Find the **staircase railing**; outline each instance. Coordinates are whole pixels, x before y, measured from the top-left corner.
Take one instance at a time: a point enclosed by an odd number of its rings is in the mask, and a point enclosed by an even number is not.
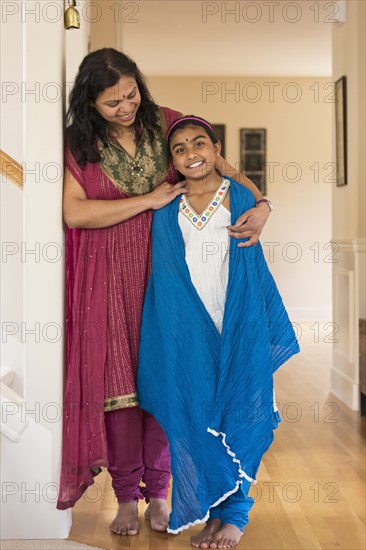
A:
[[[20,164],[0,149],[0,173],[8,179],[14,183],[21,189],[23,189],[23,169],[21,164]]]

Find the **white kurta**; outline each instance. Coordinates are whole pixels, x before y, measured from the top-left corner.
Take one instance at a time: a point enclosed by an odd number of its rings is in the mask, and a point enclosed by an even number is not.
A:
[[[222,204],[230,185],[229,180],[223,179],[214,197],[205,210],[199,215],[192,209],[187,196],[183,196],[180,202],[178,219],[185,246],[185,256],[192,282],[206,309],[220,333],[222,329],[228,278],[229,254],[229,239],[227,226],[231,224],[231,214]]]
[[[187,196],[183,196],[180,202],[178,220],[183,237],[185,248],[185,257],[189,270],[192,282],[207,311],[221,335],[224,313],[229,267],[229,239],[227,226],[231,224],[231,214],[222,204],[231,183],[223,177],[222,183],[213,199],[204,211],[199,215],[194,211]],[[273,410],[277,411],[275,391],[273,388]]]

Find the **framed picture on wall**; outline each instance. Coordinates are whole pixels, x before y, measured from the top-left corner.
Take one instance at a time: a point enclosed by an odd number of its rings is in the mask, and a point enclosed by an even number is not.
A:
[[[336,186],[342,186],[347,184],[347,102],[346,85],[347,83],[345,75],[335,82],[335,114],[336,132],[335,131],[336,138]]]
[[[221,143],[221,154],[225,159],[225,125],[223,124],[214,124],[210,125],[212,126],[214,133]]]
[[[266,129],[240,129],[240,171],[246,175],[250,180],[254,182],[263,195],[266,195]]]

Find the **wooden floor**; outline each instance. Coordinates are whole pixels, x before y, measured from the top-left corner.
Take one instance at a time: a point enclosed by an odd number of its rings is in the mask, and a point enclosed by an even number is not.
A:
[[[329,369],[331,362],[331,344],[322,342],[329,334],[320,334],[319,341],[314,331],[303,325],[300,340],[301,354],[294,357],[275,374],[276,393],[279,409],[283,420],[276,431],[274,444],[265,455],[257,477],[259,483],[251,488],[251,494],[256,500],[249,517],[250,521],[237,549],[275,550],[290,549],[362,550],[366,548],[365,531],[365,472],[364,433],[365,423],[358,413],[353,413],[329,392]],[[190,548],[190,536],[200,528],[198,526],[177,536],[152,532],[143,518],[144,504],[140,503],[141,526],[139,536],[125,537],[110,534],[109,527],[117,507],[111,487],[109,475],[104,471],[96,480],[97,484],[89,489],[86,496],[77,503],[73,515],[73,526],[69,539],[107,549],[116,550],[128,547],[135,550],[185,550]]]

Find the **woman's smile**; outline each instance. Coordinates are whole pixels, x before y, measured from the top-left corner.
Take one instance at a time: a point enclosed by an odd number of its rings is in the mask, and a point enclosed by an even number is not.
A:
[[[128,121],[132,120],[135,114],[135,110],[134,110],[129,113],[124,115],[121,114],[119,115],[116,116],[124,121]]]

